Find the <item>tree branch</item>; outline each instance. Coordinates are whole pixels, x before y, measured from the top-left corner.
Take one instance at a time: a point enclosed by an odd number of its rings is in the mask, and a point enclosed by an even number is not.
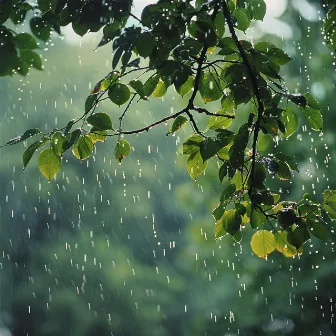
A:
[[[260,129],[262,116],[264,111],[264,106],[260,96],[257,79],[251,65],[248,60],[246,53],[239,41],[235,31],[234,25],[231,19],[231,15],[229,9],[227,5],[226,0],[222,0],[222,7],[224,16],[228,25],[231,36],[234,41],[236,45],[243,62],[249,75],[251,82],[252,87],[258,104],[258,112],[257,119],[254,126],[254,131],[252,149],[252,156],[251,171],[250,175],[253,179],[255,168],[258,136]],[[249,191],[249,195],[251,195],[253,188],[253,180],[252,182],[252,186]]]

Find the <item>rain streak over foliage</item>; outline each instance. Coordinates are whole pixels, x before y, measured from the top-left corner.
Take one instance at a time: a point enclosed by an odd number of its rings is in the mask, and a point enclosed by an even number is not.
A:
[[[0,68],[3,117],[1,128],[5,133],[1,155],[17,144],[24,144],[20,179],[3,175],[3,180],[24,189],[25,196],[19,200],[22,221],[20,230],[28,231],[29,241],[15,234],[15,228],[5,229],[2,271],[11,266],[2,290],[17,287],[17,294],[4,299],[4,325],[16,335],[229,335],[296,335],[333,334],[333,294],[322,291],[320,304],[313,294],[304,300],[309,285],[300,287],[293,274],[288,284],[281,283],[281,277],[301,267],[310,267],[323,284],[331,275],[310,256],[315,254],[323,260],[333,259],[333,222],[336,218],[336,186],[328,169],[330,159],[327,143],[334,144],[334,137],[328,128],[333,119],[331,108],[335,77],[333,56],[336,49],[336,2],[332,0],[285,4],[285,15],[299,37],[288,41],[261,32],[268,19],[268,2],[263,0],[160,1],[147,5],[140,14],[129,0],[40,0],[36,1],[0,0]],[[85,50],[86,60],[76,72],[70,62],[74,52],[63,51],[65,28],[83,38],[94,35],[100,37],[94,48]],[[129,191],[126,185],[139,182],[144,176],[153,191]],[[277,302],[276,283],[289,298],[289,307]],[[308,44],[319,44],[314,65],[308,68],[305,62],[312,59]],[[3,220],[8,217],[8,198],[6,186],[0,211]],[[243,307],[248,301],[252,310],[263,310],[259,316],[251,312],[251,318],[244,316]],[[233,269],[236,279],[222,273],[224,268]],[[35,163],[43,176],[37,176],[29,167]],[[272,299],[272,309],[264,295],[264,285]],[[190,177],[189,183],[179,168],[182,164]],[[176,190],[174,197],[169,194],[173,177]],[[304,14],[308,9],[318,17],[314,20]],[[22,96],[35,111],[26,111]],[[315,173],[316,179],[309,188],[305,184]],[[175,312],[173,306],[180,300],[184,302]],[[21,121],[10,110],[20,110]],[[300,309],[307,309],[306,316],[300,317]],[[42,70],[36,81],[34,70]],[[156,229],[156,212],[161,228]],[[38,98],[33,98],[34,90],[39,90]],[[219,307],[223,304],[230,305],[224,311]],[[34,314],[34,322],[19,322],[28,320]],[[17,85],[25,88],[12,92]],[[73,85],[73,95],[66,91]],[[148,234],[148,220],[153,237]],[[33,228],[26,223],[36,221]],[[58,294],[51,294],[55,285]],[[17,134],[14,138],[6,128]],[[11,221],[16,216],[11,209]],[[249,287],[245,298],[246,283]]]

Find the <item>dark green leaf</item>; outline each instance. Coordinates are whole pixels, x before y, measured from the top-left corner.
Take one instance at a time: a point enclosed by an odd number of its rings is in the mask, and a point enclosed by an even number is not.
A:
[[[154,75],[156,76],[151,77],[145,82],[144,87],[144,93],[146,97],[152,96],[151,95],[157,86],[159,82],[160,76],[158,75]]]
[[[25,50],[30,50],[35,49],[38,47],[35,39],[30,34],[26,33],[19,33],[21,34],[17,34],[14,38],[14,42],[16,46],[20,49]]]
[[[292,176],[288,164],[284,162],[279,160],[278,162],[277,160],[278,166],[279,164],[279,169],[277,173],[277,177],[280,179],[285,180],[290,180]]]
[[[42,20],[42,18],[36,17],[35,17],[31,19],[30,23],[30,27],[33,34],[38,38],[44,41],[46,41],[49,39],[50,35],[51,28],[49,24]]]
[[[153,36],[148,32],[143,32],[138,38],[136,46],[138,53],[141,57],[145,58],[151,55],[152,52],[156,45],[156,42]]]
[[[224,230],[233,236],[234,235],[240,230],[242,219],[241,215],[235,210],[233,209],[229,209],[231,210],[225,211],[225,212],[222,219],[222,223]]]
[[[291,59],[288,55],[287,53],[286,53],[282,50],[278,48],[272,48],[267,52],[267,56],[274,62],[280,65],[283,65],[288,63]]]
[[[42,62],[40,56],[36,53],[32,51],[28,50],[21,50],[20,52],[20,56],[21,60],[28,64],[29,66],[33,66],[34,68],[38,70],[42,70]]]
[[[40,129],[36,128],[32,128],[34,129],[29,129],[26,131],[21,135],[11,139],[8,141],[3,145],[1,147],[9,145],[17,144],[18,143],[28,139],[33,136],[41,133]]]
[[[293,231],[288,231],[288,235],[287,238],[289,243],[294,246],[298,249],[299,248],[306,242],[310,239],[310,237],[309,233],[306,228],[302,228],[298,227],[292,232]]]
[[[237,134],[234,139],[232,147],[230,149],[230,163],[233,168],[236,169],[242,166],[244,162],[244,155],[246,147],[248,143],[249,137],[249,133],[248,126],[249,125],[245,124],[240,127],[240,128]]]
[[[251,22],[249,15],[249,14],[246,9],[240,8],[236,8],[233,12],[232,14],[235,18],[237,21],[237,29],[241,30],[245,32],[249,26],[250,26]]]
[[[205,161],[216,155],[217,152],[219,148],[217,143],[214,139],[210,138],[207,138],[203,140],[200,147],[200,153],[204,161]]]
[[[125,103],[129,100],[130,96],[130,91],[128,87],[124,84],[120,83],[114,83],[110,88],[108,92],[108,95],[111,101],[117,105],[119,105],[119,106]]]
[[[324,191],[323,202],[323,209],[327,212],[329,217],[333,220],[336,220],[336,191],[327,189],[327,190]]]
[[[34,153],[39,149],[44,146],[44,145],[47,141],[46,137],[41,139],[33,143],[29,146],[27,148],[24,152],[23,155],[23,170],[24,170],[30,161]]]
[[[12,0],[4,0],[0,2],[0,25],[6,22],[9,17],[11,13],[12,7]]]
[[[233,194],[235,193],[236,189],[236,188],[235,184],[230,184],[224,187],[221,195],[220,200],[221,203],[230,199]]]
[[[107,113],[99,112],[91,115],[87,118],[87,122],[97,129],[102,130],[112,130],[112,122],[110,117]]]
[[[250,17],[254,19],[255,20],[263,20],[265,16],[266,12],[266,5],[264,0],[249,0],[248,3],[247,10],[250,15]]]
[[[286,162],[292,171],[293,170],[298,171],[298,168],[296,160],[291,156],[282,152],[278,152],[274,154],[274,157],[278,159],[279,160]]]

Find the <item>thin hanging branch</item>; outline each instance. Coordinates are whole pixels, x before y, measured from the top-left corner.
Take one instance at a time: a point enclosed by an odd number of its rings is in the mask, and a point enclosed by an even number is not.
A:
[[[264,111],[264,105],[261,99],[260,93],[259,91],[257,78],[250,63],[249,62],[245,51],[238,39],[236,34],[234,25],[232,21],[231,16],[226,0],[222,0],[222,8],[224,16],[228,25],[231,36],[235,43],[250,78],[252,87],[257,101],[258,107],[258,112],[257,119],[254,125],[253,137],[252,150],[252,156],[251,171],[250,176],[253,177],[255,169],[257,148],[258,135],[261,127],[261,121]],[[249,190],[249,194],[250,196],[253,190],[253,185]]]

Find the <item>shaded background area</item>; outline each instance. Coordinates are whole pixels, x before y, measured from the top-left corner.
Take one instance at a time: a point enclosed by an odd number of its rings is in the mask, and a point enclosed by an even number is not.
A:
[[[56,180],[49,183],[41,176],[35,160],[22,172],[21,155],[24,145],[2,148],[0,152],[0,229],[0,316],[2,328],[0,335],[65,335],[78,336],[101,335],[217,335],[334,335],[335,285],[334,233],[331,225],[331,240],[324,244],[314,239],[306,244],[304,254],[294,259],[287,259],[275,253],[265,260],[252,255],[249,243],[250,231],[245,229],[242,245],[236,244],[228,237],[215,243],[213,233],[214,221],[211,215],[221,193],[215,162],[208,166],[207,176],[201,176],[195,183],[187,174],[180,146],[191,131],[190,125],[174,136],[164,136],[171,125],[162,125],[145,134],[126,137],[135,151],[119,165],[113,157],[114,138],[97,145],[97,153],[87,161],[79,162],[70,156],[63,158],[63,167]],[[294,198],[304,192],[311,192],[319,199],[326,186],[336,190],[334,175],[335,129],[334,123],[335,59],[324,43],[322,28],[323,12],[316,1],[303,1],[279,1],[269,21],[253,28],[247,35],[253,41],[263,38],[285,49],[294,59],[282,74],[291,90],[303,93],[310,90],[320,102],[324,115],[325,129],[323,134],[312,133],[305,125],[299,112],[295,110],[301,121],[297,134],[273,144],[297,157],[300,172],[295,176],[293,184],[287,182],[271,186]],[[41,48],[46,70],[42,72],[33,71],[25,78],[17,77],[0,79],[1,114],[0,129],[1,144],[30,127],[52,128],[63,126],[71,118],[81,115],[85,99],[89,91],[111,68],[110,44],[94,53],[95,38],[79,41],[67,34],[65,39],[55,38]],[[180,108],[187,101],[172,91],[163,99],[152,99],[150,103],[135,103],[123,125],[128,129],[140,127]],[[116,123],[122,110],[111,104],[104,104],[99,110],[109,113]],[[250,106],[246,106],[236,114],[243,119]]]

